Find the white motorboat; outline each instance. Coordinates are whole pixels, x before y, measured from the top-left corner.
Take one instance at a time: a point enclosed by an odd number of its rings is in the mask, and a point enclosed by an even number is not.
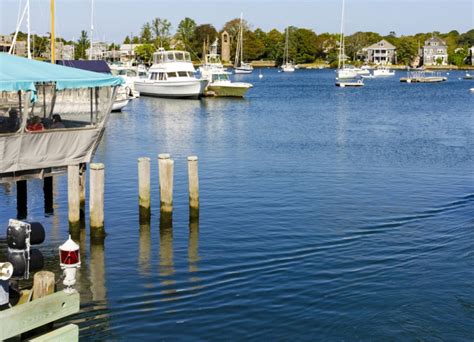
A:
[[[208,83],[207,79],[197,79],[195,75],[195,70],[191,61],[190,53],[176,50],[166,51],[161,47],[154,55],[154,64],[149,68],[147,79],[134,80],[135,89],[139,91],[142,96],[168,97],[173,98],[198,98],[203,95],[205,89]]]
[[[370,75],[370,73],[369,69],[365,68],[354,68],[354,71],[358,74],[356,75],[365,76]]]
[[[136,98],[140,97],[140,93],[135,89],[134,82],[137,80],[143,79],[147,77],[147,71],[143,66],[139,67],[128,67],[124,65],[111,64],[109,65],[111,72],[114,76],[120,76],[125,82],[125,86],[129,88],[131,94],[129,94],[132,98]]]
[[[229,77],[230,73],[226,72],[222,64],[220,56],[217,52],[218,41],[217,38],[210,48],[210,53],[205,56],[205,62],[199,69],[202,78],[208,81],[209,83],[206,89],[208,94],[221,97],[243,97],[248,90],[252,87],[253,84],[241,82],[231,82]]]
[[[129,88],[127,87],[119,86],[121,87],[117,87],[116,95],[114,101],[112,105],[112,109],[110,109],[114,112],[122,111],[123,108],[129,103],[132,98],[129,95]]]
[[[284,49],[283,63],[281,67],[282,71],[285,72],[294,72],[295,70],[295,68],[293,64],[289,59],[289,28],[286,28],[285,51]]]
[[[240,74],[249,74],[253,72],[253,68],[251,64],[249,63],[245,63],[243,57],[243,14],[241,14],[240,21],[236,50],[234,65],[234,72]]]
[[[338,67],[336,71],[336,79],[337,81],[357,78],[359,76],[356,70],[353,66],[346,66],[345,63],[346,58],[345,51],[344,27],[344,16],[345,4],[344,0],[343,0],[342,4],[341,25],[340,39],[338,59]]]
[[[373,73],[374,77],[379,77],[394,76],[395,74],[395,72],[390,70],[390,69],[386,67],[382,67],[374,70]]]

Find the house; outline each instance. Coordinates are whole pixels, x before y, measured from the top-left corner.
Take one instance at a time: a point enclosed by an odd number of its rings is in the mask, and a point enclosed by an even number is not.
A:
[[[95,42],[93,43],[92,44],[92,54],[91,52],[91,48],[86,49],[86,54],[87,58],[94,60],[100,60],[104,59],[106,51],[107,51],[107,43],[101,42]]]
[[[0,52],[9,52],[11,46],[13,41],[14,36],[12,35],[0,35]],[[14,47],[13,52],[15,55],[25,57],[27,56],[27,42],[25,41],[19,41],[17,40]]]
[[[392,64],[396,64],[397,62],[396,47],[384,39],[380,41],[367,47],[362,50],[363,54],[365,57],[365,62],[371,64],[385,64],[383,65]]]
[[[119,53],[120,51],[120,61],[123,63],[133,62],[135,59],[135,51],[136,50],[134,49],[144,44],[122,44],[121,43]]]
[[[441,65],[448,65],[448,48],[445,42],[441,39],[434,36],[427,40],[426,40],[422,49],[420,49],[420,54],[422,57],[422,62],[424,66]]]
[[[75,56],[75,49],[74,45],[67,45],[62,42],[56,42],[55,45],[55,56],[56,60],[73,60]],[[50,61],[51,57],[51,49],[49,45],[48,45],[45,52],[40,55],[44,58]]]
[[[473,65],[474,67],[474,46],[472,46],[469,50],[469,56],[471,65]]]

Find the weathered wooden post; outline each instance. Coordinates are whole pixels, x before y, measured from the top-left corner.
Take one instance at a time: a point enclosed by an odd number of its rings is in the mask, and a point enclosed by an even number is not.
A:
[[[25,180],[20,180],[16,182],[17,188],[17,218],[19,219],[23,219],[27,217],[27,181]]]
[[[50,176],[48,177],[44,177],[43,182],[44,203],[44,207],[45,211],[46,214],[50,214],[54,213],[53,204],[53,178],[54,177]]]
[[[198,165],[198,156],[190,156],[187,158],[188,162],[188,176],[189,196],[189,200],[190,216],[194,216],[199,215],[199,188]]]
[[[151,203],[150,198],[150,158],[144,157],[138,159],[138,163],[139,193],[139,212],[140,222],[146,222],[150,220]]]
[[[69,165],[68,168],[68,217],[69,223],[71,227],[76,227],[80,220],[80,202],[79,179],[79,165]]]
[[[80,201],[80,213],[81,219],[85,219],[85,211],[86,191],[86,164],[84,163],[79,165],[79,185]]]
[[[91,163],[90,166],[90,196],[89,205],[90,219],[91,235],[103,235],[104,221],[104,164],[100,163]]]
[[[159,154],[159,164],[158,162],[159,170],[160,199],[160,212],[166,212],[171,213],[173,209],[173,181],[174,161],[170,159],[170,154]]]
[[[51,294],[55,292],[55,276],[53,272],[47,271],[39,271],[34,274],[33,285],[33,293],[32,298],[33,300],[44,297]]]

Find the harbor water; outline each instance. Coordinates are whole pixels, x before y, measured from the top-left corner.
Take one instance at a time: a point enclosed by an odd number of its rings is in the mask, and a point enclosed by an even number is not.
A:
[[[333,70],[301,70],[288,74],[263,68],[261,80],[256,72],[234,78],[255,84],[244,99],[207,98],[200,100],[179,100],[142,97],[130,103],[122,113],[113,113],[94,160],[105,164],[105,241],[90,241],[88,224],[78,237],[83,260],[76,287],[81,295],[81,312],[66,320],[80,326],[81,340],[291,340],[450,340],[473,340],[474,332],[474,94],[468,92],[473,82],[460,80],[462,72],[451,71],[447,82],[436,84],[405,84],[398,81],[406,72],[397,72],[396,77],[366,80],[364,88],[335,88]],[[44,215],[42,181],[28,181],[28,219],[44,223],[48,239],[40,247],[47,259],[47,267],[60,276],[57,248],[68,236],[66,175],[54,178],[54,215]],[[157,160],[157,153],[170,153],[175,162],[173,220],[160,220]],[[137,160],[140,156],[152,158],[152,216],[150,226],[138,224]],[[198,155],[201,205],[199,220],[189,220],[186,157]],[[4,257],[7,220],[16,216],[16,193],[14,185],[0,187],[0,223],[5,228],[0,234],[0,257]]]

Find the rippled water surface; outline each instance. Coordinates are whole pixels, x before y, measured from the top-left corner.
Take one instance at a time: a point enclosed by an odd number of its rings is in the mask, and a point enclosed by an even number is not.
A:
[[[262,81],[255,74],[238,78],[255,84],[246,99],[165,100],[145,97],[134,101],[121,113],[113,114],[95,159],[106,166],[106,238],[104,244],[90,242],[88,227],[79,237],[84,260],[78,276],[83,310],[71,319],[79,325],[83,340],[291,340],[474,340],[474,94],[467,91],[474,83],[460,80],[461,72],[451,72],[449,81],[441,84],[400,84],[397,77],[369,80],[361,89],[334,88],[334,71],[299,70],[289,75],[265,68]],[[44,217],[41,181],[29,181],[29,219],[42,221],[47,227],[47,242],[40,247],[48,257],[48,266],[60,275],[55,249],[68,235],[66,176],[55,178],[55,214]],[[160,222],[156,154],[170,152],[175,162],[175,208],[172,222]],[[152,225],[139,225],[137,202],[137,157],[152,157]],[[187,202],[187,155],[199,155],[201,209],[199,221],[189,221]],[[7,219],[16,215],[15,186],[0,188],[0,219],[6,228]]]

